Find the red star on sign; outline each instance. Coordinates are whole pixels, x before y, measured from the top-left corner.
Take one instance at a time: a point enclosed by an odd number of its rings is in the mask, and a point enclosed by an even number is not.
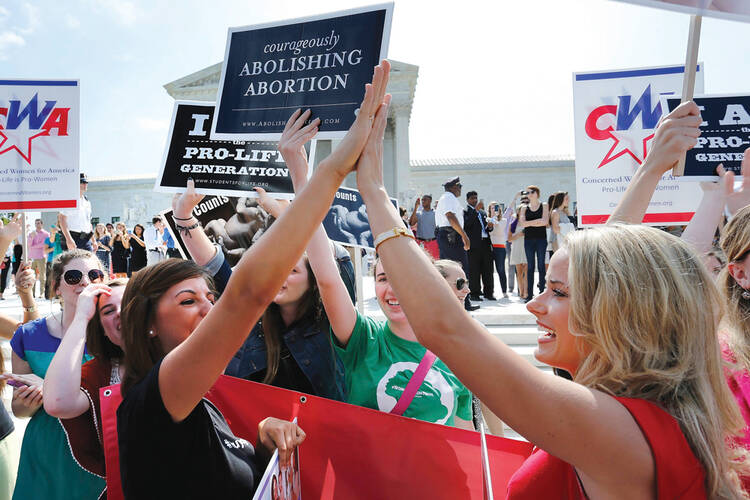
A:
[[[0,142],[0,155],[2,155],[14,149],[15,149],[22,158],[31,166],[32,144],[32,140],[38,137],[49,135],[49,129],[44,129],[37,131],[26,130],[28,131],[16,130],[10,131],[6,129],[0,129],[0,138],[3,138]],[[30,135],[33,131],[34,135]],[[24,155],[24,148],[26,152]]]
[[[629,155],[635,160],[638,165],[641,165],[647,155],[648,149],[647,144],[654,136],[654,131],[638,129],[634,130],[626,130],[618,131],[611,128],[607,133],[614,141],[612,146],[603,159],[598,168],[600,168],[625,154]],[[627,144],[620,144],[624,142]]]

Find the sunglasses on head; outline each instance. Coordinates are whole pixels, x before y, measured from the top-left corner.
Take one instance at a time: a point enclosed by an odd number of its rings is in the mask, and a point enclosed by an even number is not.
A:
[[[69,285],[76,285],[80,283],[83,277],[83,272],[79,270],[66,270],[63,276],[64,281]],[[90,283],[103,280],[104,274],[101,270],[97,269],[92,269],[87,272],[88,279]]]
[[[467,282],[468,281],[464,278],[457,278],[455,283],[456,289],[460,291],[461,290],[466,286]]]

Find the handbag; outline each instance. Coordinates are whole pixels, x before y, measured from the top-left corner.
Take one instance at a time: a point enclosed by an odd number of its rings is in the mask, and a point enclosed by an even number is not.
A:
[[[427,349],[417,368],[407,384],[406,388],[390,413],[397,415],[402,415],[410,405],[427,374],[437,358],[436,355]]]

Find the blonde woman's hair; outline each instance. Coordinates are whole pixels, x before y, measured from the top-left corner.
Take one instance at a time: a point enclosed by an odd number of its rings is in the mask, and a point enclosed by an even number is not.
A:
[[[743,298],[742,293],[746,291],[735,280],[728,270],[728,265],[723,268],[717,280],[724,294],[727,306],[728,336],[728,340],[738,366],[750,371],[750,300]],[[740,210],[725,227],[721,240],[720,245],[725,254],[727,263],[739,262],[745,259],[750,251],[750,205]]]
[[[676,419],[693,451],[705,468],[708,499],[747,499],[740,486],[738,474],[744,474],[741,450],[734,448],[727,438],[742,431],[744,423],[723,375],[721,355],[716,331],[723,312],[723,301],[701,259],[688,244],[664,232],[644,226],[616,225],[570,233],[565,241],[569,256],[569,284],[571,292],[570,330],[583,337],[591,350],[575,374],[575,381],[615,396],[645,399],[660,406]]]

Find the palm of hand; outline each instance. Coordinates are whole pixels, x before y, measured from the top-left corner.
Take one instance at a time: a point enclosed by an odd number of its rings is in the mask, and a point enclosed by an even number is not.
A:
[[[19,236],[21,231],[20,224],[14,221],[4,224],[0,220],[0,239],[11,240],[15,239]]]

